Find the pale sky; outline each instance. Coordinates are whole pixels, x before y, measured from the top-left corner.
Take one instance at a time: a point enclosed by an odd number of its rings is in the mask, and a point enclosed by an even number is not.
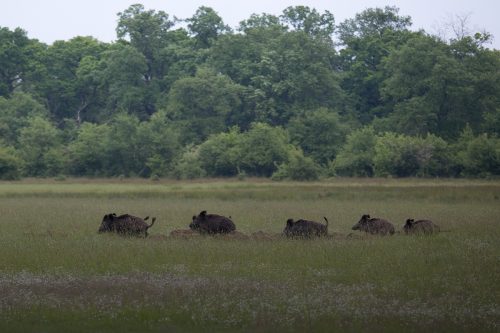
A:
[[[123,11],[131,4],[140,3],[147,9],[162,10],[168,13],[171,17],[190,18],[200,6],[212,7],[223,18],[224,22],[233,28],[237,27],[239,22],[247,18],[253,13],[266,13],[278,15],[287,7],[293,5],[306,5],[321,12],[327,10],[334,14],[336,23],[340,23],[367,8],[382,7],[388,5],[400,7],[400,15],[408,15],[412,17],[414,30],[422,28],[430,33],[438,33],[438,27],[455,15],[469,15],[469,25],[473,32],[486,30],[494,35],[494,41],[490,46],[500,50],[500,0],[333,0],[253,0],[247,1],[225,0],[135,0],[29,0],[0,0],[0,27],[16,28],[20,27],[28,32],[28,36],[49,44],[56,40],[67,40],[77,36],[92,36],[101,41],[108,42],[116,40],[117,13]]]

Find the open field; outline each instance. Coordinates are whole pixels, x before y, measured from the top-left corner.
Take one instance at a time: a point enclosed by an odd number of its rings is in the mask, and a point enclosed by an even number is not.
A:
[[[314,183],[279,183],[260,180],[224,180],[192,182],[129,180],[69,180],[61,182],[33,180],[0,183],[0,332],[100,331],[149,331],[306,332],[338,331],[345,332],[498,332],[500,328],[500,181],[343,179]],[[248,234],[259,230],[272,234],[281,232],[287,218],[329,219],[332,239],[310,240],[240,240],[205,237],[183,240],[166,237],[173,229],[186,229],[192,217],[202,210],[232,216],[239,231]],[[432,219],[446,232],[430,237],[410,237],[399,234],[389,237],[346,237],[363,213],[388,218],[400,230],[407,217]],[[158,217],[148,239],[96,234],[103,215],[111,212]]]

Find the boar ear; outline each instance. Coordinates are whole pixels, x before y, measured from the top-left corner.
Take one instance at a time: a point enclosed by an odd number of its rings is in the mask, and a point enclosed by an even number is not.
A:
[[[292,226],[293,222],[293,219],[289,218],[286,222],[287,227],[288,226]]]
[[[196,216],[192,216],[192,217],[193,222],[196,218]]]
[[[207,212],[208,211],[203,210],[205,211],[200,212],[200,214],[198,215],[205,216]]]

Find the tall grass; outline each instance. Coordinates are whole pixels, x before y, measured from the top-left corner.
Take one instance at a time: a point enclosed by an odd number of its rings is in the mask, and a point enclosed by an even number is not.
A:
[[[500,182],[418,181],[344,180],[320,183],[272,183],[252,180],[248,182],[224,181],[196,183],[161,182],[153,184],[145,182],[46,183],[34,182],[0,183],[0,295],[0,331],[56,331],[70,328],[76,330],[173,331],[312,331],[494,331],[499,329],[500,227]],[[336,235],[333,239],[301,240],[245,241],[206,237],[187,240],[177,240],[165,237],[173,229],[187,228],[192,216],[202,210],[231,215],[239,231],[248,234],[260,230],[270,233],[280,233],[287,218],[306,218],[321,221],[324,215],[330,219],[330,232]],[[446,232],[430,237],[410,237],[400,234],[390,237],[347,237],[352,226],[365,213],[390,219],[400,230],[407,217],[432,219]],[[102,215],[111,212],[158,217],[148,240],[96,234]]]

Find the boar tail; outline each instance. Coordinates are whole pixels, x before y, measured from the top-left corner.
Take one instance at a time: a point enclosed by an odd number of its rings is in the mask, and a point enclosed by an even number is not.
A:
[[[325,216],[324,219],[326,222],[326,226],[328,229],[329,222],[327,218]]]
[[[153,217],[152,220],[151,224],[147,226],[147,229],[151,228],[155,222],[156,221],[156,217]]]

